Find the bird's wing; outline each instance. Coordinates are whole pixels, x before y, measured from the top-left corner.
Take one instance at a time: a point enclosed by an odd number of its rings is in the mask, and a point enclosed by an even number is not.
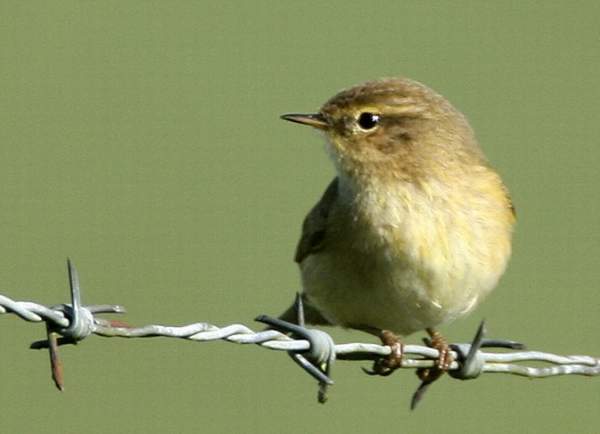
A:
[[[294,260],[299,264],[309,255],[322,249],[326,238],[327,224],[330,211],[338,195],[338,178],[336,177],[328,186],[319,202],[313,207],[304,220],[302,230],[302,234],[297,246]]]

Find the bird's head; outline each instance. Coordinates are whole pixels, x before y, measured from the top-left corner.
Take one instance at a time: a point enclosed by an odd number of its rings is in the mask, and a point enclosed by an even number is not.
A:
[[[465,117],[444,98],[424,85],[406,78],[395,78],[368,82],[342,91],[327,101],[316,114],[285,114],[282,119],[311,126],[324,132],[328,139],[329,149],[339,171],[353,177],[368,177],[412,179],[431,175],[457,164],[481,163],[484,159]]]

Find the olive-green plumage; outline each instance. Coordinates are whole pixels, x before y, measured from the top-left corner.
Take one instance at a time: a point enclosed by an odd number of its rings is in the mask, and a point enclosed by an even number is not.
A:
[[[511,250],[511,235],[515,220],[513,207],[507,191],[500,178],[487,162],[465,117],[440,95],[420,83],[403,78],[368,82],[341,92],[326,102],[316,115],[284,115],[285,119],[315,127],[324,132],[337,175],[305,220],[295,257],[301,270],[304,297],[310,313],[309,322],[326,323],[371,331],[388,330],[403,335],[435,326],[467,314],[494,288],[505,269]],[[291,309],[284,316],[290,320]]]

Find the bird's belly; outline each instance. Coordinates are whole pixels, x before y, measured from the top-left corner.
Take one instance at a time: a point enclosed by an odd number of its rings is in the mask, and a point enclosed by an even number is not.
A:
[[[333,324],[354,328],[367,327],[390,330],[404,336],[419,330],[453,320],[471,311],[483,297],[494,287],[503,271],[505,264],[482,263],[481,258],[462,254],[441,257],[434,255],[416,260],[406,255],[392,253],[379,248],[375,254],[349,250],[340,251],[336,249],[329,252],[321,252],[307,257],[301,267],[304,290],[310,302]]]
[[[351,205],[340,206],[329,215],[331,230],[327,233],[324,247],[304,259],[301,264],[303,287],[308,298],[330,323],[353,328],[367,327],[390,330],[403,335],[450,321],[469,312],[495,287],[507,264],[511,249],[512,224],[515,219],[506,203],[506,196],[480,193],[472,184],[462,190],[455,185],[451,188],[438,183],[429,185],[425,192],[400,184],[397,189],[383,194],[376,189],[352,196]]]

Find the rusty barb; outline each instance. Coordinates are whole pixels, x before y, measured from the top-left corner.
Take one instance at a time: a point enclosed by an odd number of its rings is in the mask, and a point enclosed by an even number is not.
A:
[[[97,318],[93,315],[100,313],[125,313],[126,309],[118,305],[96,305],[82,306],[81,299],[81,292],[78,273],[71,261],[67,258],[67,266],[70,290],[71,304],[61,304],[52,306],[48,309],[62,314],[61,321],[54,321],[46,318],[46,339],[34,342],[30,345],[30,349],[41,349],[48,348],[50,357],[51,371],[52,378],[56,386],[60,391],[64,390],[63,366],[59,351],[59,346],[69,344],[76,344],[102,327],[124,326],[124,323]]]
[[[221,327],[202,322],[180,326],[148,325],[141,327],[133,327],[121,321],[109,320],[96,316],[101,313],[125,313],[125,309],[118,305],[82,305],[78,272],[69,259],[67,263],[71,303],[47,307],[33,302],[15,301],[4,295],[0,295],[0,314],[13,314],[28,322],[45,322],[46,339],[30,344],[32,349],[49,349],[52,379],[59,390],[64,390],[63,366],[59,352],[59,347],[66,344],[76,344],[91,335],[107,337],[135,338],[158,337],[184,339],[200,342],[221,340],[241,344],[253,344],[273,350],[286,351],[296,363],[319,383],[318,401],[324,403],[327,398],[327,388],[333,384],[331,377],[332,366],[336,360],[377,360],[390,354],[391,347],[366,343],[335,344],[331,336],[324,331],[305,327],[301,299],[297,297],[297,325],[264,315],[259,316],[256,320],[268,325],[272,329],[256,332],[240,323]],[[580,355],[564,356],[536,351],[523,351],[523,346],[515,341],[486,339],[483,322],[471,343],[450,344],[452,360],[448,373],[451,378],[463,380],[478,378],[482,373],[504,373],[533,378],[567,375],[600,376],[600,358]],[[438,350],[426,346],[405,345],[401,365],[403,369],[421,369],[434,367],[439,356]],[[417,404],[430,384],[422,383],[412,397],[411,409]],[[545,366],[525,366],[523,362],[543,362]],[[483,348],[496,348],[502,351],[484,352]]]

